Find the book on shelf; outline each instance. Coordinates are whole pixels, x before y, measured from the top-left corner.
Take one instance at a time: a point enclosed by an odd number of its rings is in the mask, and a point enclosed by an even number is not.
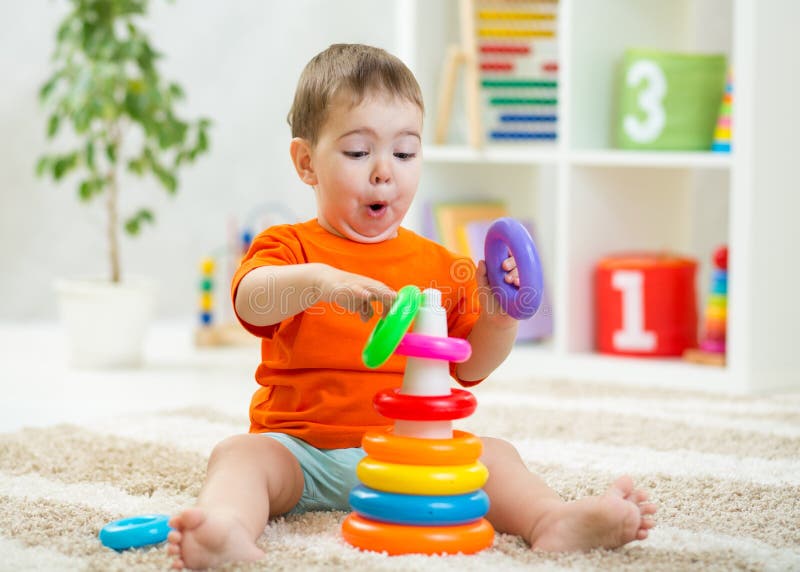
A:
[[[489,228],[496,219],[510,215],[504,203],[498,201],[457,202],[437,203],[430,206],[426,215],[426,231],[427,235],[455,253],[471,257],[476,263],[484,257],[484,241]],[[517,341],[541,340],[552,335],[553,327],[552,307],[545,285],[540,308],[534,316],[520,322]],[[532,221],[522,221],[534,239],[536,239]]]

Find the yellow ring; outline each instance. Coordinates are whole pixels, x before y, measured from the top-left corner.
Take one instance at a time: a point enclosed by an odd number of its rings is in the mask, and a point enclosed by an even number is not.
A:
[[[433,439],[398,436],[390,431],[366,433],[362,441],[362,446],[367,454],[375,460],[398,464],[435,465],[465,465],[475,462],[480,458],[482,451],[482,444],[479,438],[467,432],[454,430],[452,439]]]
[[[442,466],[432,465],[405,465],[382,462],[368,456],[363,458],[357,466],[356,472],[360,481],[368,487],[382,491],[404,494],[429,495],[455,495],[468,493],[482,488],[488,478],[488,469],[479,461],[471,464]]]

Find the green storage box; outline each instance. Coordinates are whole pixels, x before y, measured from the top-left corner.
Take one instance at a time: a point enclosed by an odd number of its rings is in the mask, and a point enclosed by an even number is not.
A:
[[[671,53],[648,49],[627,49],[624,55],[620,81],[618,115],[616,129],[617,147],[624,149],[672,150],[709,150],[712,144],[714,131],[726,83],[727,64],[725,55]]]

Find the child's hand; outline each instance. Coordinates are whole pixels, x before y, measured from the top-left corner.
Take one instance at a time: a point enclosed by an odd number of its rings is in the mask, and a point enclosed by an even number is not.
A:
[[[395,291],[381,282],[361,275],[343,271],[326,265],[318,277],[317,284],[320,290],[320,301],[336,304],[348,311],[358,313],[363,322],[368,322],[374,314],[373,302],[381,302],[383,315],[387,313],[397,295]]]
[[[496,297],[491,291],[485,261],[481,260],[478,265],[476,275],[479,290],[481,290],[481,312],[486,314],[499,320],[502,325],[509,324],[517,322],[505,312]],[[502,268],[505,272],[504,279],[506,283],[512,284],[519,289],[519,277],[516,263],[512,255],[502,262]]]

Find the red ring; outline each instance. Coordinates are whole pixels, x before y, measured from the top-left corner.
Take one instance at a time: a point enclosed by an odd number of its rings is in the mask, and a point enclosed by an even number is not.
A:
[[[469,416],[475,411],[477,404],[475,397],[469,392],[461,389],[453,388],[449,395],[437,396],[424,396],[401,394],[399,389],[388,388],[377,392],[373,400],[373,404],[378,413],[385,417],[395,420],[428,421],[446,421],[464,418]]]

